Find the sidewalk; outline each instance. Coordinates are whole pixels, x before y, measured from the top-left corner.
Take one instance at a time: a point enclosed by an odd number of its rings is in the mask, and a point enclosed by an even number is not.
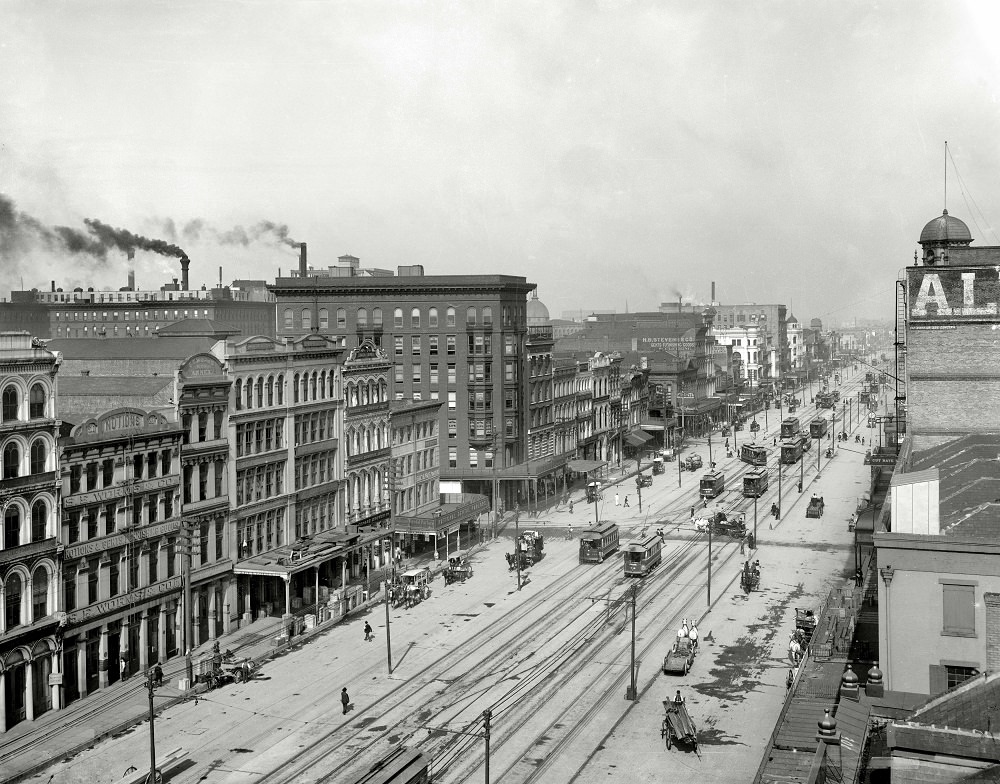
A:
[[[61,711],[50,710],[32,722],[22,722],[0,736],[0,781],[11,784],[43,771],[53,763],[71,757],[105,738],[119,734],[148,719],[149,697],[144,673],[135,673],[131,677],[76,701]],[[329,621],[293,637],[289,642],[280,637],[283,631],[281,617],[268,617],[216,638],[221,651],[231,650],[236,662],[249,657],[260,667],[277,654],[309,642],[337,625],[369,610],[370,606],[381,601],[377,593],[369,600],[335,621]],[[155,708],[158,713],[184,700],[193,699],[208,688],[199,683],[184,693],[177,688],[179,679],[186,676],[185,656],[177,656],[162,663],[164,685],[155,690]],[[436,575],[448,561],[433,561],[433,553],[424,553],[408,560],[407,568],[428,565]],[[195,667],[202,656],[211,655],[213,641],[208,641],[192,652]],[[476,544],[469,549],[478,549],[481,545]]]

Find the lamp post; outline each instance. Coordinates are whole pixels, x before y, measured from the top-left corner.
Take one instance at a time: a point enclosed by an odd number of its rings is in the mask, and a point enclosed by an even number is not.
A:
[[[147,680],[146,685],[148,692],[149,714],[149,732],[150,754],[150,773],[146,780],[150,782],[157,782],[162,779],[156,768],[155,739],[154,728],[155,713],[154,710],[154,685],[152,667],[147,672]]]
[[[708,553],[707,576],[707,604],[710,609],[711,607],[711,585],[712,563],[712,539],[714,524],[714,519],[709,519],[708,524]]]

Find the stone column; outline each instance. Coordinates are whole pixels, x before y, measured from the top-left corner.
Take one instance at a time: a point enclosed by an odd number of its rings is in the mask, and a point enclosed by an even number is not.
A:
[[[202,610],[202,596],[200,590],[192,588],[191,592],[192,602],[192,616],[191,620],[192,640],[190,644],[192,650],[196,648],[203,642],[200,638],[200,625],[199,621]]]
[[[159,658],[162,660],[167,657],[167,620],[168,610],[167,603],[162,603],[159,608],[158,639],[158,644]]]
[[[53,710],[61,710],[63,706],[63,693],[64,685],[53,684],[49,687],[51,692],[50,696]],[[63,649],[62,645],[58,645],[50,654],[52,658],[51,672],[54,673],[62,674],[62,659]]]
[[[77,681],[77,690],[81,699],[87,695],[87,660],[86,656],[87,644],[87,634],[82,634],[77,637],[77,665],[76,669]]]
[[[126,614],[121,617],[119,636],[120,641],[119,648],[119,659],[124,658],[126,662],[126,669],[125,674],[130,676],[133,669],[133,664],[129,647],[129,631],[130,627],[129,620],[129,616]],[[118,667],[120,662],[113,662],[112,666]]]
[[[0,729],[5,729],[7,725],[6,708],[7,699],[6,698],[6,678],[5,671],[0,671]]]
[[[108,628],[107,624],[102,624],[100,631],[99,658],[99,688],[102,689],[109,687],[109,673],[108,669],[109,665],[108,658],[109,653],[108,648]]]
[[[27,721],[33,721],[35,717],[34,712],[34,662],[33,661],[25,661],[22,666],[25,668],[25,696],[24,701]]]
[[[218,583],[214,582],[208,586],[208,611],[209,640],[215,640],[217,636],[216,632],[217,626]],[[211,524],[214,528],[215,523]]]
[[[138,673],[144,672],[150,665],[149,659],[148,630],[148,617],[151,610],[144,610],[141,615],[139,637]]]

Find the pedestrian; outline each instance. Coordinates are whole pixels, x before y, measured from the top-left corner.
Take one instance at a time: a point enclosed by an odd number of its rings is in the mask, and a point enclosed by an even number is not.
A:
[[[574,503],[572,499],[569,502],[569,512],[572,516],[573,513]]]
[[[120,659],[120,679],[123,681],[127,680],[128,676],[128,667],[126,658],[123,654]]]
[[[573,537],[573,528],[572,524],[569,524],[567,530],[567,539],[572,541]]]
[[[626,494],[624,499],[623,508],[628,507],[630,506],[629,502],[629,498],[628,494]]]
[[[348,711],[350,700],[346,687],[343,687],[341,694],[341,700],[343,708],[343,714],[346,715]]]
[[[691,519],[694,519],[695,515],[695,506],[692,505],[690,509],[690,515]]]
[[[741,537],[740,544],[740,554],[744,556],[745,552],[746,540],[742,538]]]
[[[374,639],[373,630],[369,622],[366,621],[364,628],[365,638],[364,638],[366,642]]]
[[[774,437],[773,442],[773,446],[776,446],[777,444],[777,439],[778,438]]]
[[[157,661],[154,665],[152,669],[151,677],[154,687],[160,687],[163,683],[163,673],[160,665]]]
[[[708,499],[709,498],[705,497],[703,499],[703,507],[706,508],[708,507]]]
[[[614,502],[616,507],[619,506],[620,500],[619,494],[616,491],[614,498]]]

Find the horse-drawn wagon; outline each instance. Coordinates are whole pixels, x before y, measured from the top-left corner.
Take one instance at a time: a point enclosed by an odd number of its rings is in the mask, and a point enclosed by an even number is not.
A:
[[[686,637],[678,637],[674,645],[664,658],[662,669],[665,674],[675,674],[686,675],[693,663],[696,652],[696,648],[692,640]]]
[[[468,560],[467,554],[461,550],[449,556],[449,565],[444,571],[445,585],[455,582],[463,582],[467,579],[473,577],[473,569]]]
[[[678,692],[677,696],[672,700],[663,701],[665,713],[661,726],[661,737],[664,737],[668,750],[677,741],[682,741],[691,745],[697,754],[698,746],[697,730],[687,710],[686,705]]]
[[[809,504],[806,510],[806,518],[821,518],[823,514],[825,505],[824,501],[822,497],[814,494],[810,499]]]

